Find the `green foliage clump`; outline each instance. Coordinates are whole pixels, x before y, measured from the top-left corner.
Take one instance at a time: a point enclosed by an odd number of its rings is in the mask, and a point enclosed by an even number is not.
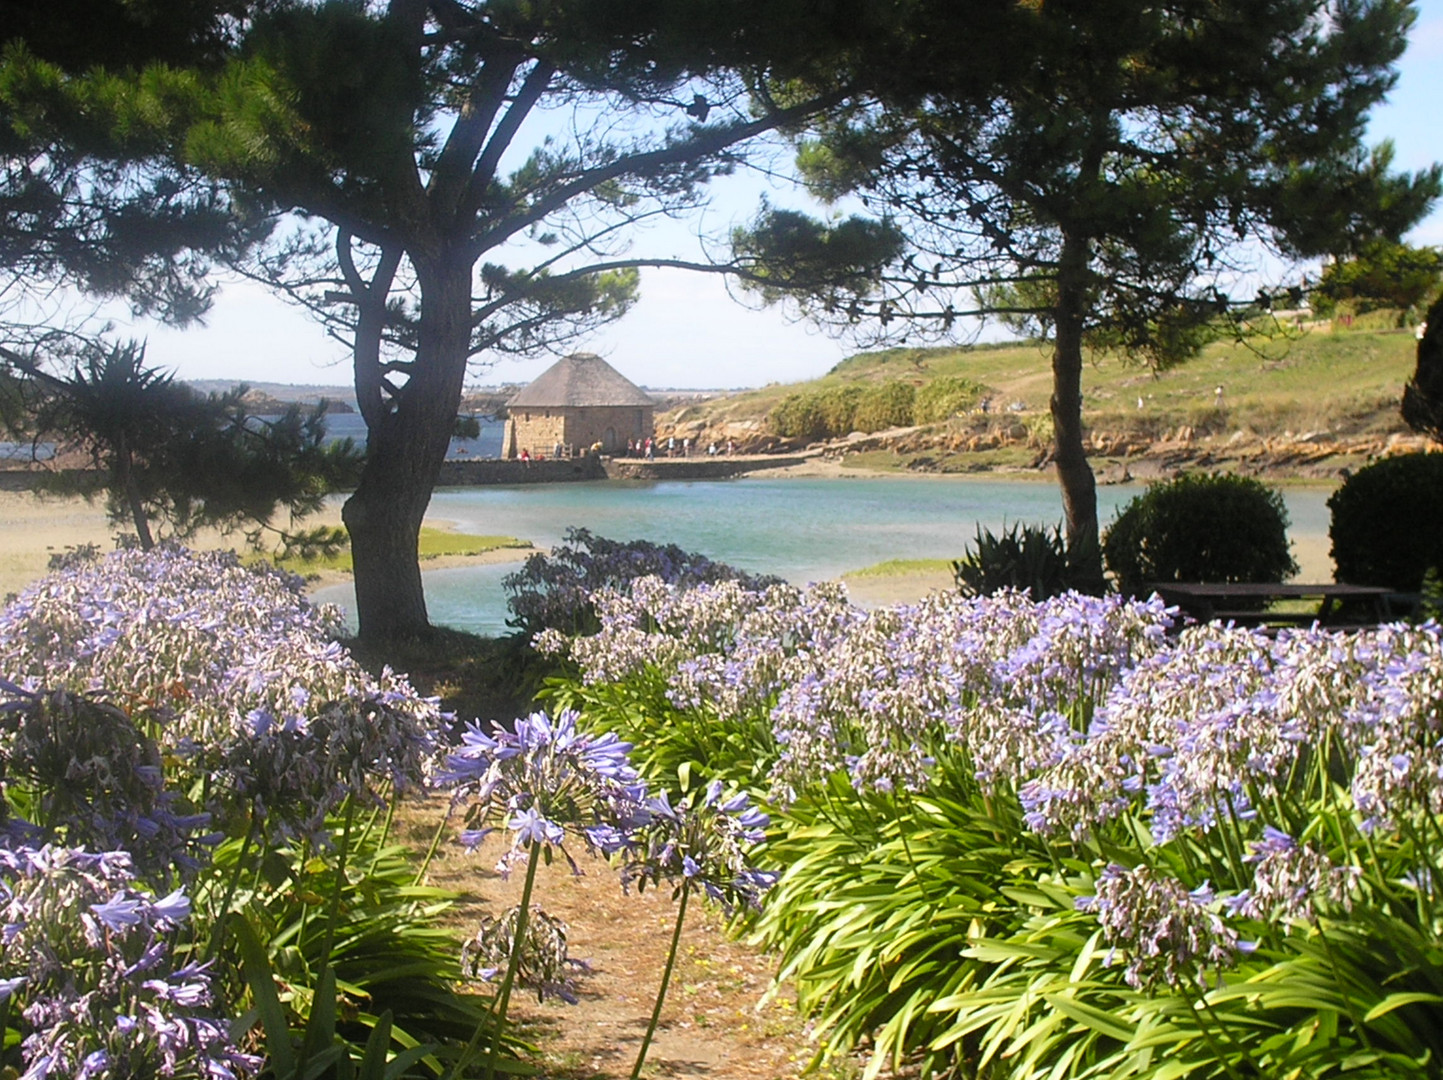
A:
[[[1007,588],[1026,589],[1034,601],[1042,601],[1071,590],[1099,593],[1104,583],[1088,580],[1085,568],[1096,563],[1095,559],[1079,558],[1077,552],[1070,550],[1059,525],[1050,530],[1043,526],[1015,524],[998,535],[978,525],[974,548],[969,547],[962,558],[951,563],[957,587],[965,596],[991,596]]]
[[[773,431],[784,438],[819,439],[828,437],[829,432],[818,403],[818,394],[794,394],[786,397],[771,410],[768,420]]]
[[[853,431],[872,432],[895,426],[908,426],[914,423],[914,401],[918,392],[911,384],[898,380],[890,380],[875,386],[867,387],[852,385],[790,395],[782,400],[769,414],[769,423],[775,432],[785,438],[818,439],[839,438]],[[966,380],[944,380],[949,383],[964,383]]]
[[[817,393],[815,405],[825,431],[832,437],[848,434],[856,429],[856,415],[859,403],[864,396],[865,390],[862,386],[853,385],[826,389]]]
[[[1183,475],[1172,481],[1150,485],[1146,492],[1127,504],[1104,535],[1102,545],[1107,565],[1125,591],[1138,591],[1151,582],[1186,581],[1226,583],[1279,582],[1298,571],[1287,541],[1288,518],[1281,495],[1255,479],[1224,474]]]
[[[480,1022],[485,1001],[462,991],[462,972],[455,940],[441,919],[457,899],[453,891],[417,883],[418,857],[388,837],[390,821],[380,816],[348,830],[342,819],[332,817],[324,834],[336,851],[346,850],[346,868],[340,873],[335,858],[318,858],[306,844],[275,846],[255,856],[260,871],[235,930],[247,926],[264,948],[270,976],[289,991],[290,1023],[300,1026],[328,1001],[321,976],[327,972],[344,989],[351,1007],[335,1031],[343,1042],[362,1048],[383,1019],[400,1044],[463,1042]],[[226,875],[247,868],[237,864],[247,856],[240,841],[230,840],[217,852],[216,870]],[[437,1070],[417,1067],[415,1074],[428,1075]]]
[[[973,1048],[960,1050],[948,1033],[956,1021],[955,1009],[935,1006],[959,1000],[990,966],[971,955],[974,945],[1005,937],[1028,919],[1027,906],[1012,889],[1031,897],[1047,859],[1045,845],[1023,828],[1014,806],[982,798],[954,757],[944,755],[925,797],[854,789],[845,776],[835,773],[824,787],[788,807],[785,829],[768,848],[777,864],[789,868],[767,900],[757,935],[779,953],[781,976],[795,981],[800,1011],[814,1019],[821,1041],[820,1057],[844,1057],[870,1041],[877,1061],[914,1054],[922,1076],[948,1075]]]
[[[1443,566],[1443,454],[1417,453],[1387,457],[1356,472],[1329,499],[1331,552],[1338,580],[1352,583],[1387,586],[1405,592],[1417,592],[1428,569]]]
[[[1405,385],[1401,409],[1402,417],[1411,429],[1438,442],[1443,442],[1443,293],[1439,293],[1426,314],[1424,333],[1418,342],[1414,374]]]
[[[1443,254],[1434,248],[1417,247],[1380,240],[1368,245],[1354,258],[1331,263],[1324,269],[1319,284],[1310,297],[1317,313],[1330,316],[1341,304],[1346,304],[1354,314],[1362,314],[1381,309],[1392,309],[1404,314],[1421,304],[1436,290],[1443,275]]]
[[[866,390],[858,401],[853,420],[856,429],[865,432],[873,432],[893,427],[908,426],[915,422],[913,411],[916,389],[912,384],[897,380],[892,380]]]
[[[854,430],[869,433],[892,427],[937,423],[973,408],[987,391],[983,385],[962,377],[943,376],[918,387],[900,379],[891,379],[869,386],[855,384],[831,387],[789,395],[771,410],[768,421],[775,432],[785,438],[822,439],[843,437]]]
[[[913,422],[919,424],[939,423],[975,407],[986,392],[986,388],[972,380],[956,377],[940,377],[916,389],[913,410]]]

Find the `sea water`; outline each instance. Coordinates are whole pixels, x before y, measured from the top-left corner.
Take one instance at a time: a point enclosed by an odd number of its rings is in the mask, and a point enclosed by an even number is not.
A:
[[[754,475],[725,481],[620,481],[440,489],[434,494],[428,515],[452,522],[463,533],[516,536],[544,551],[561,541],[568,528],[583,527],[612,540],[644,539],[678,545],[753,572],[776,574],[798,584],[826,580],[891,559],[956,559],[973,540],[979,526],[995,531],[1015,523],[1055,525],[1062,519],[1061,495],[1055,483],[968,477],[861,477],[836,479],[770,478]],[[520,568],[518,562],[431,570],[423,573],[429,615],[433,623],[484,634],[505,633],[507,612],[502,578]],[[1291,488],[1284,492],[1294,538],[1325,536],[1328,529],[1327,488]],[[1105,527],[1118,508],[1143,490],[1140,484],[1098,488],[1099,516]],[[319,589],[317,598],[353,610],[355,594],[348,584]]]
[[[446,457],[450,460],[473,458],[500,458],[503,445],[504,422],[487,417],[478,418],[479,434],[475,439],[452,438]],[[368,432],[364,419],[359,413],[329,413],[326,418],[326,438],[328,442],[351,437],[360,448],[365,446]]]
[[[447,454],[448,460],[465,460],[469,458],[500,458],[503,445],[504,422],[488,417],[478,418],[479,433],[476,439],[452,438]],[[365,447],[368,432],[364,419],[359,413],[338,413],[327,413],[325,440],[328,444],[349,437],[360,447]],[[50,442],[41,443],[0,441],[0,458],[47,460],[55,456],[55,444]],[[277,419],[273,414],[257,418],[261,420]]]

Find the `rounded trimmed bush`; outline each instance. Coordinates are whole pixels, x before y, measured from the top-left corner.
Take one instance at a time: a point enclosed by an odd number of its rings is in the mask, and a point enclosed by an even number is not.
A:
[[[1355,584],[1387,586],[1402,592],[1418,592],[1429,568],[1443,568],[1443,454],[1425,452],[1390,456],[1358,470],[1329,498],[1331,551],[1338,580]]]
[[[1138,592],[1151,582],[1276,583],[1297,572],[1287,537],[1288,517],[1281,495],[1255,479],[1227,474],[1188,474],[1169,482],[1155,483],[1126,505],[1103,537],[1103,553],[1108,567],[1125,591]]]

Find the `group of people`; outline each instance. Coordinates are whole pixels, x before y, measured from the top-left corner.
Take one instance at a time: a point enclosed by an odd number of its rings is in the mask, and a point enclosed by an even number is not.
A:
[[[659,451],[662,456],[669,458],[677,457],[690,458],[695,443],[689,436],[678,439],[674,436],[668,436],[663,443],[648,435],[645,439],[628,439],[626,456],[650,460],[655,458]],[[735,440],[727,439],[723,445],[714,440],[708,445],[707,454],[713,457],[721,453],[731,456],[735,451]]]
[[[650,436],[643,439],[628,439],[625,457],[653,460],[659,454],[667,458],[680,457],[690,458],[695,445],[693,439],[686,437],[679,439],[671,435],[661,442]],[[603,453],[603,445],[598,442],[588,449],[578,450],[558,444],[554,447],[553,457],[557,460],[567,457],[589,454],[597,455]],[[723,444],[714,440],[709,443],[706,452],[709,457],[735,454],[735,441],[728,438]],[[522,448],[518,456],[522,462],[528,464],[534,460],[544,460],[544,454],[533,455],[528,448]]]

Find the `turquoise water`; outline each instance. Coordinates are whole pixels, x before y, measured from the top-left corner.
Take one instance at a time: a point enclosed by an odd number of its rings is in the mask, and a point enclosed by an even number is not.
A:
[[[1055,483],[964,478],[912,478],[775,479],[754,476],[725,481],[605,482],[438,490],[431,501],[430,516],[455,522],[460,532],[521,537],[544,551],[560,541],[567,528],[581,525],[605,537],[674,543],[751,571],[777,574],[799,584],[828,579],[893,558],[954,558],[961,554],[979,524],[994,530],[1014,522],[1055,524],[1062,516],[1060,493]],[[505,633],[506,607],[500,579],[517,569],[516,563],[439,569],[425,573],[428,610],[433,623],[486,634]],[[1327,534],[1326,489],[1298,489],[1285,492],[1295,537]],[[1117,508],[1143,489],[1137,484],[1099,488],[1099,513],[1105,525]],[[350,608],[354,598],[348,584],[318,591],[317,598]]]

